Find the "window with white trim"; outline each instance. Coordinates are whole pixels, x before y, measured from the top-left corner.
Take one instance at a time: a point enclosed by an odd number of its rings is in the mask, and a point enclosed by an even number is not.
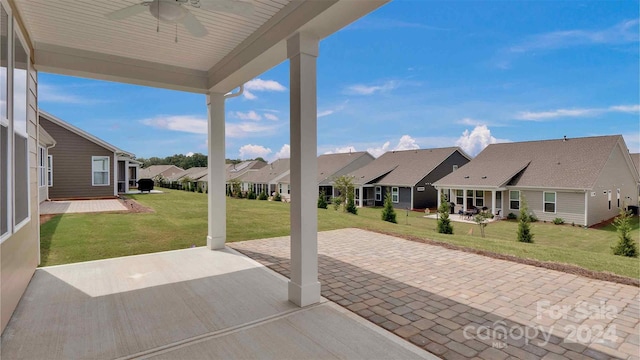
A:
[[[502,193],[503,192],[499,191],[497,192],[496,193],[496,202],[495,207],[499,209],[503,208],[502,207]]]
[[[382,201],[382,191],[380,186],[376,186],[375,189],[375,201]]]
[[[8,55],[9,49],[6,34],[9,34],[8,21],[9,23],[8,14],[0,3],[0,33],[5,34],[5,36],[0,37],[0,237],[9,233],[9,220],[11,199],[8,197],[12,194],[9,190],[10,176],[9,168],[12,157],[12,148],[9,143],[9,122],[7,106],[8,104]]]
[[[554,192],[543,192],[543,209],[545,213],[555,213],[556,211],[556,193]]]
[[[44,147],[40,146],[38,148],[38,185],[39,187],[43,187],[47,185],[47,180],[46,163],[47,161],[46,150]]]
[[[27,102],[28,80],[28,72],[29,56],[14,26],[13,37],[13,60],[14,66],[13,73],[13,102],[12,100],[13,109],[12,113],[13,117],[14,165],[13,163],[14,177],[14,225],[17,227],[28,220],[30,216],[29,185],[29,156],[27,122]]]
[[[47,185],[50,187],[54,186],[53,185],[53,155],[48,155],[47,158],[48,159],[47,166]]]
[[[520,191],[515,190],[511,190],[510,192],[509,190],[510,209],[515,210],[519,210],[520,208]]]
[[[110,185],[110,161],[109,156],[92,156],[92,186],[106,186]]]
[[[463,205],[464,203],[464,190],[460,189],[457,189],[456,192],[456,204],[459,205]]]
[[[475,193],[475,206],[478,207],[483,207],[484,205],[484,191],[480,190],[476,190]]]
[[[397,187],[393,187],[391,188],[391,192],[392,202],[395,203],[399,203],[399,188]]]

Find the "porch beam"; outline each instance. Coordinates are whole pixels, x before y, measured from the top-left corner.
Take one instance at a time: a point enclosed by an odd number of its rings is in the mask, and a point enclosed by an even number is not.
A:
[[[211,92],[207,96],[208,122],[208,224],[207,247],[212,250],[224,249],[226,240],[226,202],[225,165],[225,97],[223,93],[215,93]]]
[[[463,211],[467,211],[467,189],[465,188],[463,188]]]
[[[317,95],[316,84],[317,80],[316,67],[319,39],[311,34],[297,33],[287,40],[287,54],[290,61],[290,129],[291,156],[290,163],[291,205],[290,209],[291,231],[291,274],[288,286],[288,300],[302,307],[320,302],[320,284],[318,280],[317,221],[317,202],[318,186],[316,178],[317,168]]]

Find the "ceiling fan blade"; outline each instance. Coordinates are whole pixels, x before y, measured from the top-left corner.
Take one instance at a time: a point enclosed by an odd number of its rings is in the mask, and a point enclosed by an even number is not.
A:
[[[107,19],[114,20],[121,20],[138,14],[148,9],[148,7],[142,4],[136,4],[110,13],[105,15]]]
[[[202,24],[190,11],[186,11],[185,16],[179,21],[182,23],[189,33],[196,37],[202,37],[207,36],[208,32]]]
[[[253,15],[254,7],[252,3],[243,1],[233,0],[199,0],[200,8],[209,11],[224,12],[243,16],[248,17]]]

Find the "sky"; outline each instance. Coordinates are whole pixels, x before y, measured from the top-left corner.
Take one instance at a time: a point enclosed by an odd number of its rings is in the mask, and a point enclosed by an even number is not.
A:
[[[631,152],[640,152],[639,1],[411,1],[395,0],[322,41],[318,60],[318,154],[366,150],[377,157],[386,151],[457,146],[474,156],[490,143],[622,134]],[[204,95],[42,73],[39,77],[39,102],[40,108],[138,157],[163,157],[175,154],[206,153],[207,110]],[[289,156],[289,63],[285,62],[246,83],[244,96],[226,100],[226,158],[248,159],[260,156],[270,161]]]

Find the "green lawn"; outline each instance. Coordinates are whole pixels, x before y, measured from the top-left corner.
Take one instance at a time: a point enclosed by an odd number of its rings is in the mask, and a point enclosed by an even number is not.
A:
[[[42,266],[51,265],[199,246],[206,245],[207,221],[207,198],[205,194],[163,189],[166,193],[131,196],[142,204],[155,210],[155,213],[95,214],[72,214],[56,216],[41,227]],[[605,271],[633,278],[640,278],[640,268],[638,260],[611,255],[610,247],[617,241],[616,229],[611,226],[600,229],[585,229],[568,225],[557,225],[541,223],[532,224],[535,244],[523,244],[515,240],[517,223],[508,221],[501,221],[487,225],[485,238],[480,238],[478,225],[453,222],[455,235],[444,235],[436,233],[436,220],[423,218],[423,213],[398,211],[398,225],[380,221],[381,209],[359,208],[357,216],[330,210],[318,209],[319,231],[351,227],[355,227],[390,233],[415,236],[462,246],[538,260],[571,264],[597,271]],[[289,235],[289,204],[255,200],[237,199],[227,199],[227,238],[229,242]],[[637,216],[634,221],[633,236],[638,240],[640,233]]]

